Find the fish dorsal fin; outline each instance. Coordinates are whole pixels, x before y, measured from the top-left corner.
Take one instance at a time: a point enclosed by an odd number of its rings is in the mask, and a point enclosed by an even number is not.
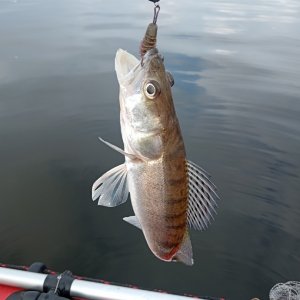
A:
[[[98,204],[103,206],[112,207],[117,206],[127,201],[129,191],[127,181],[127,172],[126,165],[122,164],[110,170],[104,174],[97,180],[95,182],[92,187],[92,198],[94,201],[98,198]]]
[[[190,161],[187,161],[188,175],[189,196],[188,199],[188,223],[191,228],[198,230],[203,230],[207,229],[211,222],[214,218],[213,215],[216,214],[217,200],[219,200],[219,197],[216,192],[216,188],[214,184],[210,181],[209,176],[204,170],[197,165]]]
[[[139,64],[139,60],[133,55],[122,49],[119,49],[116,54],[115,61],[115,68],[119,84],[123,84],[122,83],[125,77],[135,66]]]
[[[128,217],[124,217],[123,220],[136,227],[142,230],[141,224],[140,223],[137,217],[135,216],[130,216]]]
[[[192,244],[188,233],[187,230],[183,238],[182,244],[181,244],[179,249],[176,254],[173,258],[172,260],[175,261],[179,261],[187,265],[192,266],[194,262],[193,259]]]

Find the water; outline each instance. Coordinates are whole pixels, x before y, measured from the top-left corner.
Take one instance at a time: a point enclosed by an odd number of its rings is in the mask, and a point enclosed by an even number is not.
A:
[[[1,197],[0,220],[0,262],[28,265],[34,261],[44,261],[50,268],[60,271],[71,269],[75,274],[137,285],[149,289],[156,288],[178,293],[191,293],[201,295],[224,296],[228,299],[249,299],[256,296],[267,300],[269,291],[275,283],[300,279],[300,181],[299,177],[300,165],[300,3],[296,0],[162,1],[159,19],[159,49],[164,54],[166,66],[174,75],[173,95],[189,158],[202,166],[212,174],[222,199],[216,220],[207,232],[192,232],[195,265],[191,268],[178,264],[167,264],[156,259],[150,252],[141,233],[122,221],[122,217],[132,215],[132,209],[129,203],[113,209],[99,207],[91,201],[91,184],[103,173],[123,161],[122,157],[99,142],[96,137],[100,136],[120,146],[121,140],[118,116],[118,87],[114,71],[114,58],[116,50],[121,47],[137,55],[139,42],[152,15],[152,4],[147,1],[54,0],[48,1],[26,0],[0,0],[0,183]]]

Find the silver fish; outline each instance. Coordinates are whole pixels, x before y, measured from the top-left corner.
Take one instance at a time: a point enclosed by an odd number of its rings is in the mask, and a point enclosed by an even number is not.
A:
[[[125,156],[125,162],[102,175],[92,186],[92,197],[100,205],[112,207],[126,202],[129,192],[135,216],[127,217],[123,219],[141,229],[152,252],[160,259],[166,261],[180,261],[188,265],[193,265],[193,258],[192,247],[188,231],[189,227],[199,230],[203,230],[207,228],[216,212],[218,196],[214,185],[210,180],[209,175],[200,167],[186,159],[185,148],[174,106],[171,91],[172,82],[165,69],[162,57],[156,48],[147,51],[142,63],[132,55],[121,49],[116,52],[115,67],[120,88],[120,121],[124,150],[101,139],[104,143]]]

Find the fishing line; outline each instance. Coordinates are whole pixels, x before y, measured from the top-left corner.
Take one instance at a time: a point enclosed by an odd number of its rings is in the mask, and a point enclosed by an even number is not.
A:
[[[158,16],[160,9],[160,7],[158,3],[160,0],[149,0],[149,1],[154,3],[154,11],[153,24],[156,24]]]
[[[155,3],[154,6],[155,4],[154,9],[153,25],[154,24],[156,24],[158,16],[160,10],[160,6],[159,5]],[[151,1],[153,0],[149,0]]]

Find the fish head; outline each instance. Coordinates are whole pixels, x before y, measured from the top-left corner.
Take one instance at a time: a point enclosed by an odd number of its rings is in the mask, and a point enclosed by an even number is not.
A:
[[[158,157],[163,151],[161,138],[163,133],[171,126],[175,116],[175,112],[171,92],[171,85],[170,74],[165,70],[163,58],[155,47],[147,52],[140,62],[136,57],[123,50],[118,50],[115,62],[116,71],[120,87],[121,124],[123,140],[126,147],[135,152],[140,152],[141,155],[150,158]]]

